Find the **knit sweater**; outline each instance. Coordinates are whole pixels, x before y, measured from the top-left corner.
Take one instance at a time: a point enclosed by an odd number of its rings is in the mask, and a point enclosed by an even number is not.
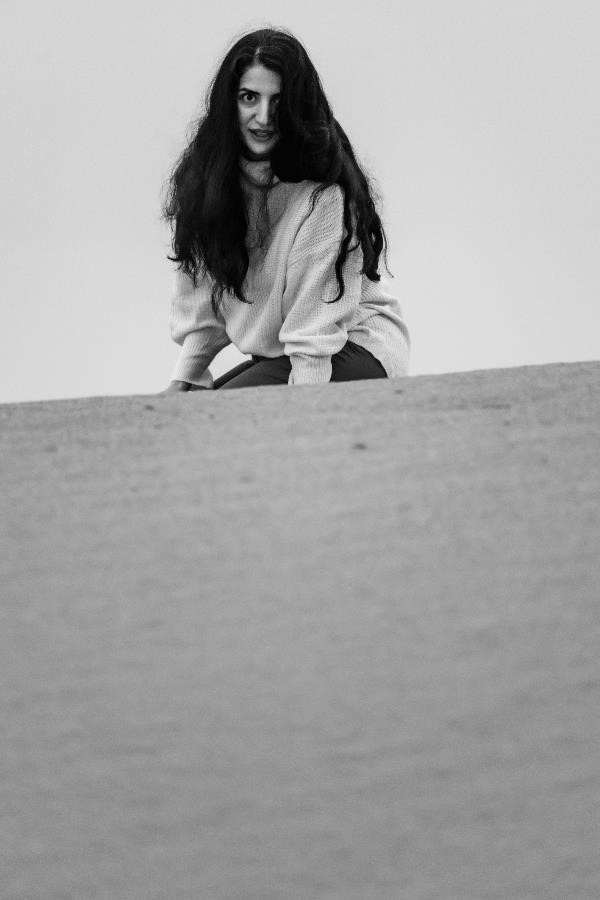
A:
[[[288,384],[324,383],[331,380],[332,368],[331,357],[342,349],[348,339],[371,352],[382,364],[389,378],[407,375],[410,340],[398,299],[393,295],[386,275],[377,283],[360,273],[363,263],[362,247],[348,254],[343,270],[345,290],[342,299],[330,304],[339,291],[334,267],[345,232],[343,220],[343,190],[339,184],[328,186],[318,198],[312,213],[310,200],[318,182],[307,180],[297,183],[281,182],[272,172],[269,161],[252,162],[240,156],[240,178],[248,212],[249,223],[246,240],[250,264],[242,288],[250,304],[241,302],[231,291],[225,291],[217,316],[211,307],[211,281],[208,275],[198,277],[197,288],[183,271],[176,271],[170,318],[172,339],[182,347],[172,379],[210,387],[209,364],[224,347],[232,343],[244,354],[273,358],[287,354],[292,364]],[[358,243],[354,234],[348,247]]]

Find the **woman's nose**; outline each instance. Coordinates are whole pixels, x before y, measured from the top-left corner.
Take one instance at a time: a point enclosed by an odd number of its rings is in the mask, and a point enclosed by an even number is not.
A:
[[[271,110],[269,106],[268,101],[260,104],[257,110],[256,115],[256,121],[259,126],[266,126],[270,123],[271,119]]]

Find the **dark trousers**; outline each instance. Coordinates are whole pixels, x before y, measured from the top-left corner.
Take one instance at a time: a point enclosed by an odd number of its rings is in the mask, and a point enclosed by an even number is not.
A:
[[[224,389],[268,385],[288,384],[289,375],[291,370],[291,361],[287,355],[271,358],[262,357],[253,355],[251,360],[246,360],[225,374],[214,380],[214,389]],[[332,372],[331,381],[346,381],[379,378],[386,378],[387,374],[382,364],[365,348],[348,340],[343,348],[331,357],[332,363]]]

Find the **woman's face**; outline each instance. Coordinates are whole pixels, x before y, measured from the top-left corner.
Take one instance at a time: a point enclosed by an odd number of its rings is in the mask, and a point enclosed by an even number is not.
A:
[[[276,112],[281,86],[281,76],[259,64],[254,64],[242,75],[238,89],[237,102],[239,123],[242,139],[252,158],[259,159],[268,158],[278,139],[276,120]]]

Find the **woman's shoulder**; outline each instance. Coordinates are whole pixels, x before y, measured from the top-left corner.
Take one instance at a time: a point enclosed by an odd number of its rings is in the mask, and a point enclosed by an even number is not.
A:
[[[281,182],[272,190],[269,208],[272,225],[279,223],[281,228],[297,235],[299,231],[308,229],[311,234],[319,233],[325,235],[338,231],[343,221],[344,202],[342,188],[337,184],[327,184],[307,179],[297,182]]]
[[[343,197],[343,189],[341,185],[337,183],[327,183],[309,179],[305,179],[297,182],[279,181],[277,185],[291,189],[303,194],[310,194],[318,189],[330,196],[338,194]]]
[[[329,201],[339,198],[343,200],[344,194],[342,186],[337,183],[329,183],[316,181],[308,179],[298,183],[306,194],[311,195],[318,192],[319,196]]]
[[[287,192],[286,200],[288,205],[292,205],[307,215],[311,214],[317,206],[322,211],[332,210],[337,213],[343,209],[344,201],[344,194],[343,189],[338,183],[330,184],[307,179],[299,182],[280,182],[280,186]]]

